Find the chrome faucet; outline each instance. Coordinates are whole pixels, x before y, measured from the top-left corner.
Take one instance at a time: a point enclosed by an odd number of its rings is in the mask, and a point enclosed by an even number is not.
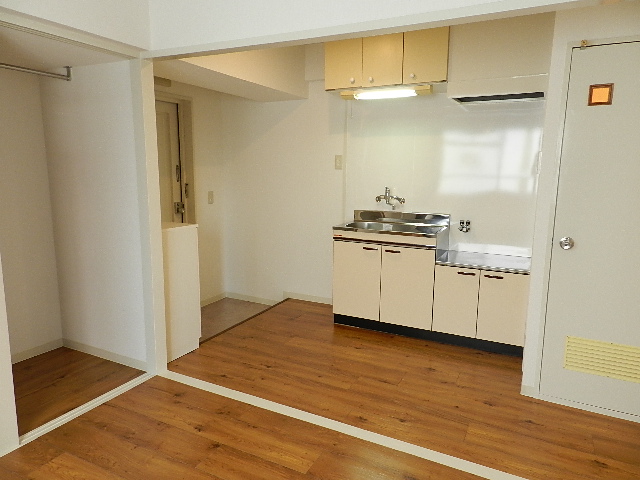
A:
[[[391,206],[391,207],[393,211],[397,205],[392,203],[391,200],[395,200],[401,204],[405,204],[405,199],[400,197],[396,196],[390,194],[390,189],[389,187],[385,187],[385,194],[376,196],[376,202],[379,202],[378,203],[383,199],[384,199],[386,204]]]

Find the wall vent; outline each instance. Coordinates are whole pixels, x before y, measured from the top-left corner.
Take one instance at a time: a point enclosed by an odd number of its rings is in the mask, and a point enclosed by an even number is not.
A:
[[[566,340],[564,368],[571,370],[618,379],[626,381],[640,383],[640,348],[637,347],[574,337],[567,337]]]

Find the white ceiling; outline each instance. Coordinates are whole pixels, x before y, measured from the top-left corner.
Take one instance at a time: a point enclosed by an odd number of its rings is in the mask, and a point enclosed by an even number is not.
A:
[[[4,63],[33,69],[51,71],[55,73],[65,73],[60,67],[69,66],[79,66],[113,62],[132,57],[112,53],[106,50],[51,35],[0,25],[0,63]]]

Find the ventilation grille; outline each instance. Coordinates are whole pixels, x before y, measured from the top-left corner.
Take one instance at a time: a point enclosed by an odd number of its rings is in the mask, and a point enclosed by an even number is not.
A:
[[[571,370],[608,377],[626,381],[640,383],[640,348],[636,347],[592,340],[575,337],[567,337],[565,353],[565,368]]]

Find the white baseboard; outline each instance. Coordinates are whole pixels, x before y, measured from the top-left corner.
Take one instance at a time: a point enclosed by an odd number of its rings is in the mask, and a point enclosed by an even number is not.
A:
[[[204,300],[201,300],[200,305],[202,307],[203,307],[221,300],[227,296],[224,292],[213,297],[208,298]]]
[[[61,347],[63,346],[63,339],[58,339],[36,347],[32,348],[28,350],[11,355],[11,360],[12,364],[14,364],[42,354]]]
[[[124,356],[98,348],[68,339],[62,339],[63,346],[107,360],[144,371],[147,371],[147,362]]]
[[[234,293],[230,292],[226,292],[224,297],[234,299],[247,301],[262,304],[272,306],[279,302],[275,301],[258,297],[255,297],[247,295]]]
[[[564,399],[539,393],[531,387],[524,386],[520,388],[522,394],[536,399],[573,408],[629,421],[640,423],[640,416],[636,415],[604,408],[579,402]]]
[[[288,292],[284,291],[283,294],[283,299],[291,298],[292,299],[301,300],[331,305],[332,303],[332,298],[322,297],[303,294],[292,292]]]

